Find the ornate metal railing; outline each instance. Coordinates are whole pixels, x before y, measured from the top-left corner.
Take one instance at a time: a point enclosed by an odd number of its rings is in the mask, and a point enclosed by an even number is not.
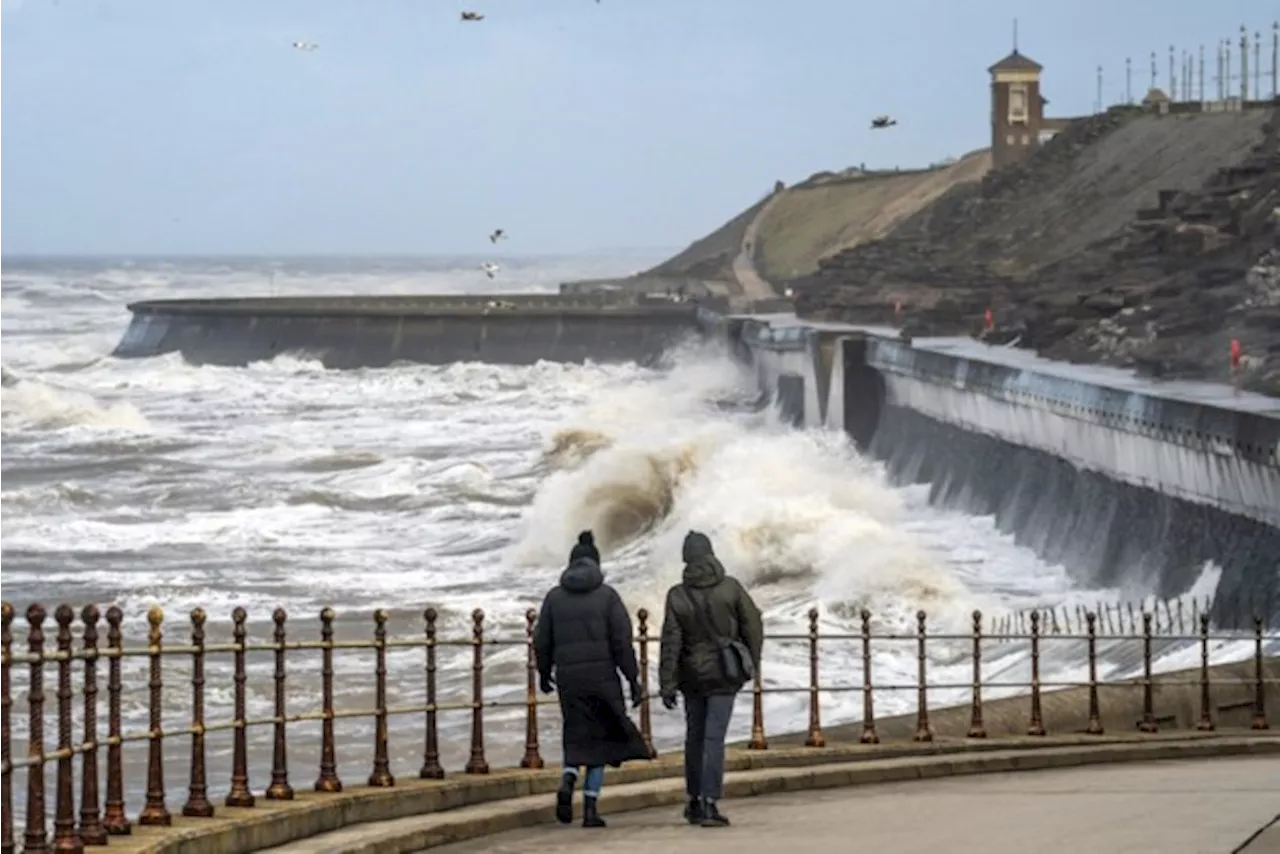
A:
[[[443,779],[438,715],[454,711],[470,712],[469,754],[464,773],[488,774],[486,710],[503,706],[524,707],[523,768],[542,768],[538,707],[555,699],[538,697],[533,642],[536,612],[526,612],[523,636],[508,638],[487,635],[484,612],[471,612],[469,636],[445,638],[438,633],[439,614],[434,607],[423,610],[420,634],[389,638],[387,611],[374,611],[371,638],[336,641],[332,608],[321,610],[316,640],[290,640],[285,610],[273,611],[271,641],[250,642],[245,609],[233,609],[230,643],[207,643],[207,613],[199,607],[190,613],[190,643],[166,644],[163,612],[157,606],[148,612],[146,646],[125,646],[123,612],[117,606],[106,609],[104,641],[99,607],[59,605],[54,611],[49,645],[46,607],[33,603],[25,609],[26,651],[14,650],[15,608],[3,603],[3,853],[15,851],[14,775],[25,771],[25,820],[20,833],[27,853],[108,844],[112,836],[131,833],[123,747],[146,742],[145,793],[137,824],[168,826],[172,821],[166,792],[165,749],[176,737],[189,738],[189,777],[182,815],[211,818],[216,809],[209,792],[206,736],[223,730],[233,733],[229,788],[222,802],[229,807],[253,807],[257,799],[250,786],[249,729],[272,727],[270,780],[262,797],[283,801],[295,797],[287,751],[291,723],[320,722],[316,792],[341,792],[334,728],[346,718],[372,718],[374,728],[369,787],[395,786],[387,723],[392,716],[423,715],[421,779]],[[872,613],[860,611],[860,632],[821,632],[819,610],[809,610],[807,632],[769,635],[770,644],[793,644],[808,655],[808,685],[767,687],[758,674],[752,689],[751,750],[767,750],[764,696],[773,693],[807,693],[808,723],[804,744],[823,747],[822,695],[858,691],[862,693],[861,743],[879,743],[874,699],[879,691],[907,691],[916,693],[914,741],[931,742],[930,693],[942,690],[968,691],[971,708],[968,738],[986,738],[982,693],[1002,689],[1026,690],[1027,735],[1047,734],[1040,703],[1044,689],[1087,687],[1087,733],[1102,735],[1098,669],[1100,642],[1141,644],[1142,733],[1159,730],[1153,707],[1153,642],[1178,641],[1199,644],[1199,679],[1159,683],[1200,686],[1200,730],[1214,729],[1211,679],[1210,642],[1242,640],[1241,634],[1211,634],[1209,613],[1197,609],[1194,632],[1158,634],[1155,613],[1137,613],[1138,636],[1099,630],[1102,622],[1094,612],[1083,613],[1083,633],[1064,633],[1037,610],[1027,614],[1025,633],[1014,618],[1001,618],[998,632],[985,634],[982,613],[974,611],[970,633],[929,633],[924,610],[904,632],[872,631]],[[349,710],[334,707],[335,652],[373,651],[373,705]],[[486,648],[505,645],[526,647],[524,699],[497,702],[486,698]],[[388,650],[421,648],[424,703],[393,706],[388,695]],[[290,651],[320,652],[319,709],[290,712],[286,687]],[[1040,663],[1043,644],[1066,641],[1084,643],[1088,670],[1086,681],[1042,681]],[[1030,679],[1023,681],[990,680],[983,673],[983,648],[1015,641],[1029,644]],[[132,733],[123,730],[122,703],[127,695],[121,664],[133,658],[146,662],[148,727]],[[233,716],[228,720],[206,721],[206,663],[212,656],[231,656]],[[190,669],[190,723],[169,729],[163,725],[165,664],[176,659]],[[916,679],[903,683],[874,683],[874,646],[903,642],[915,646]],[[251,719],[247,709],[248,656],[266,652],[273,657],[273,714]],[[1263,619],[1252,619],[1253,666],[1247,685],[1253,694],[1252,728],[1267,729],[1266,686],[1278,681],[1265,676]],[[965,647],[972,664],[971,681],[930,682],[929,644],[946,643]],[[639,610],[636,641],[645,697],[638,711],[640,727],[654,757],[649,691],[654,647],[647,610]],[[469,660],[470,690],[466,700],[439,700],[439,652],[452,648]],[[848,642],[861,672],[860,684],[824,684],[820,647],[825,642]],[[12,757],[13,666],[27,666],[26,757]],[[46,766],[55,763],[52,842],[47,831]],[[106,736],[99,725],[101,664],[106,663]],[[47,718],[56,720],[56,749],[45,746]],[[52,710],[44,692],[50,664],[56,689]],[[105,796],[100,802],[101,760],[105,748]],[[849,657],[840,658],[846,672],[854,670]],[[80,673],[80,692],[73,691],[76,670]]]

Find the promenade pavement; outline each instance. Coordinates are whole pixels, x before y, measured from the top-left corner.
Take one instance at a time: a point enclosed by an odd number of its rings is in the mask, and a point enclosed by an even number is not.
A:
[[[432,854],[577,854],[631,854],[688,851],[704,854],[776,854],[789,849],[810,853],[868,851],[902,854],[1028,854],[1032,852],[1081,852],[1087,854],[1269,854],[1280,849],[1280,757],[1256,757],[1154,762],[1006,773],[777,795],[723,802],[733,827],[713,830],[683,825],[677,807],[608,816],[607,789],[600,805],[611,826],[603,830],[544,825],[431,849]]]

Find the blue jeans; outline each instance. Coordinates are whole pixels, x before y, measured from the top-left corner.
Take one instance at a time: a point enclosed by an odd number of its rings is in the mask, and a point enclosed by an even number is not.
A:
[[[736,694],[702,696],[685,693],[684,700],[686,723],[686,737],[684,754],[686,791],[691,798],[701,797],[710,800],[717,800],[722,796],[725,759],[725,740],[734,705]]]
[[[587,767],[583,787],[583,793],[585,797],[598,798],[603,785],[604,773],[605,769],[603,765]],[[563,770],[564,774],[572,776],[576,778],[579,774],[579,768],[566,766]]]

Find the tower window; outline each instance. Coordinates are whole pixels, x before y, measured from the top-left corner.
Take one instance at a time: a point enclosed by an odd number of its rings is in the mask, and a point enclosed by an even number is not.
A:
[[[1009,89],[1008,123],[1013,124],[1026,124],[1028,120],[1028,90],[1026,84],[1012,84]]]

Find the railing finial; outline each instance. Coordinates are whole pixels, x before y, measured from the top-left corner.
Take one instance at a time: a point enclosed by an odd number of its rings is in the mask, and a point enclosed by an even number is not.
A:
[[[465,770],[467,774],[488,774],[490,769],[485,757],[483,703],[484,645],[484,611],[478,608],[472,612],[473,632],[473,681],[471,751]]]
[[[165,803],[165,780],[164,776],[162,712],[163,698],[162,663],[162,625],[164,617],[163,609],[153,605],[146,614],[149,625],[149,724],[148,765],[146,799],[138,820],[141,826],[169,826],[172,820]]]
[[[215,809],[208,799],[207,794],[204,705],[205,624],[208,616],[202,608],[197,607],[190,612],[192,627],[192,728],[191,761],[188,797],[182,808],[182,815],[189,817],[213,817]]]
[[[29,713],[28,736],[28,757],[39,760],[28,768],[28,786],[24,854],[35,854],[47,851],[47,838],[44,763],[44,706],[43,673],[44,635],[42,625],[47,615],[44,607],[36,602],[27,607],[26,618],[28,622],[28,648],[31,655],[28,700]]]
[[[425,670],[426,696],[424,761],[418,776],[423,779],[441,779],[446,775],[439,761],[439,752],[437,722],[436,641],[438,613],[434,607],[427,607],[423,613],[425,628],[425,653],[426,659]]]
[[[971,720],[966,736],[977,739],[986,738],[987,734],[984,726],[981,693],[982,677],[981,663],[982,651],[982,612],[975,609],[972,615],[972,627],[973,635],[972,648],[973,670]]]
[[[83,851],[83,844],[76,825],[74,794],[74,778],[72,744],[72,712],[73,694],[71,680],[72,658],[72,641],[71,624],[75,615],[72,608],[64,603],[55,608],[55,620],[57,624],[56,644],[59,655],[58,666],[57,708],[58,726],[58,750],[60,755],[57,762],[55,812],[53,849],[78,854]]]
[[[319,792],[334,793],[342,791],[342,784],[336,773],[333,686],[333,622],[336,616],[333,608],[325,607],[320,611],[322,654],[322,714],[321,753],[319,774],[313,788]]]

